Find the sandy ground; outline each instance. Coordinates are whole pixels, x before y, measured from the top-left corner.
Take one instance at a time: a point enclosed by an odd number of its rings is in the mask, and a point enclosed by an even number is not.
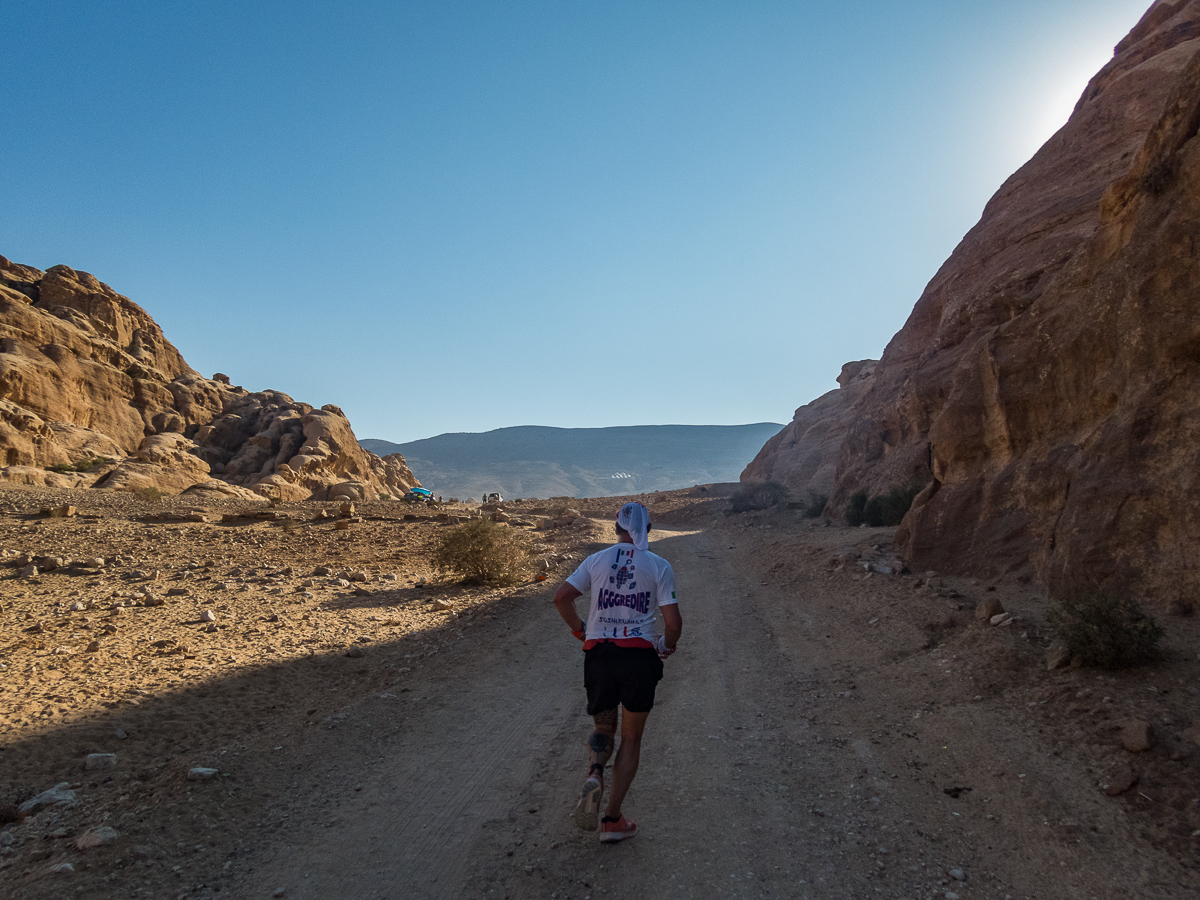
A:
[[[554,566],[549,580],[497,591],[418,583],[433,576],[425,558],[443,522],[402,518],[412,510],[394,503],[369,505],[347,530],[314,518],[322,504],[281,506],[272,520],[245,519],[173,522],[159,517],[185,509],[94,491],[72,495],[81,515],[63,521],[34,516],[66,495],[12,490],[0,494],[0,551],[77,560],[102,555],[103,569],[67,566],[36,578],[0,578],[0,823],[0,897],[298,897],[431,898],[768,897],[1151,898],[1200,896],[1200,780],[1191,724],[1200,718],[1200,630],[1192,619],[1169,618],[1166,660],[1125,674],[1045,669],[1044,598],[1024,586],[865,570],[890,558],[890,530],[827,527],[785,510],[726,517],[718,490],[649,496],[655,549],[675,565],[686,628],[679,652],[670,660],[647,731],[641,770],[625,805],[643,833],[621,845],[603,846],[571,825],[570,812],[585,770],[581,653],[548,602],[555,586],[584,554],[607,543],[617,500],[570,501],[594,523],[531,535]],[[1156,746],[1136,755],[1121,748],[1120,729],[1130,720],[1153,725]],[[61,783],[75,799],[16,820],[18,805]],[[975,619],[975,604],[990,597],[1018,616],[1012,626],[991,627]],[[1138,781],[1118,797],[1104,791],[1122,773]],[[85,768],[93,753],[116,754],[113,768]],[[517,504],[511,511],[554,510],[564,501]],[[187,780],[197,765],[219,771],[210,781]]]

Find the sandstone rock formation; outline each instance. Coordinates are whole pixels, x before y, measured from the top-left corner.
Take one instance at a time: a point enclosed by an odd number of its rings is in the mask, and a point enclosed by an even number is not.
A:
[[[251,490],[258,496],[283,500],[324,499],[331,493],[373,500],[380,492],[398,496],[417,483],[401,456],[379,457],[359,447],[343,411],[331,405],[316,409],[273,390],[250,394],[219,374],[208,380],[191,369],[146,311],[92,276],[60,265],[45,272],[0,258],[0,469],[0,481],[59,487],[94,487],[133,491],[151,489],[174,495],[190,489],[227,494],[219,485]]]
[[[795,498],[805,499],[811,496],[831,496],[836,484],[836,470],[841,445],[854,419],[853,408],[872,385],[877,360],[863,360],[844,364],[837,379],[838,388],[796,410],[792,422],[767,442],[740,476],[742,482],[776,481],[787,485]]]
[[[853,491],[881,492],[919,476],[929,481],[897,535],[912,565],[1031,577],[1057,592],[1092,583],[1116,586],[1162,602],[1195,590],[1197,575],[1189,550],[1200,533],[1194,484],[1200,467],[1200,309],[1193,299],[1200,280],[1195,241],[1200,229],[1200,1],[1156,2],[1090,83],[1068,123],[988,202],[982,217],[927,286],[906,323],[885,349],[869,389],[852,410],[853,425],[842,444],[831,508],[842,509]]]
[[[96,483],[96,487],[130,491],[157,490],[167,494],[178,494],[199,483],[209,480],[209,465],[192,453],[196,448],[195,443],[179,434],[164,433],[149,436],[143,439],[134,457],[121,463]]]

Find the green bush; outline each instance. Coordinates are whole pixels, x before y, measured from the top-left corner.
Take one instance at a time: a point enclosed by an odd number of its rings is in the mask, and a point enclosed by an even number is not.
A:
[[[894,488],[886,494],[873,496],[869,500],[867,493],[863,491],[856,492],[851,498],[845,514],[847,523],[853,527],[866,524],[872,527],[895,526],[899,524],[911,506],[913,500],[923,487],[920,482],[914,481],[907,486]]]
[[[746,484],[733,495],[729,512],[732,514],[784,505],[788,501],[789,492],[785,486],[777,482],[758,483]]]
[[[864,510],[864,515],[868,525],[875,527],[899,525],[911,506],[913,500],[923,487],[920,483],[914,482],[906,487],[893,488],[888,494],[875,497],[868,501]]]
[[[804,516],[807,518],[816,518],[821,515],[828,500],[828,495],[811,493],[808,506],[804,509]]]
[[[852,495],[846,509],[845,517],[848,524],[852,527],[857,527],[865,523],[865,508],[868,502],[868,494],[864,491],[859,491]]]
[[[1056,601],[1047,614],[1048,622],[1066,646],[1072,657],[1080,659],[1084,665],[1108,669],[1125,668],[1160,657],[1159,643],[1164,633],[1162,627],[1131,598],[1094,588],[1077,592]]]
[[[452,574],[465,584],[510,585],[518,582],[527,571],[532,555],[528,539],[523,533],[484,518],[478,518],[442,532],[431,560],[438,571]]]
[[[80,460],[75,463],[66,463],[48,467],[48,471],[50,471],[61,474],[72,473],[83,473],[88,471],[95,465],[109,462],[109,459],[102,457],[96,457]]]

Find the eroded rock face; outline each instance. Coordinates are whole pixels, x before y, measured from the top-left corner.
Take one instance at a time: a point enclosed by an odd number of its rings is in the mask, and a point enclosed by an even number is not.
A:
[[[806,499],[811,496],[829,496],[834,492],[840,448],[853,421],[853,408],[872,385],[877,360],[862,360],[845,364],[837,378],[838,388],[796,410],[792,422],[768,441],[739,477],[742,482],[758,482],[775,481],[786,485],[795,499]]]
[[[1026,552],[1038,579],[1061,591],[1093,582],[1136,588],[1145,598],[1164,604],[1197,588],[1190,550],[1200,533],[1196,481],[1200,465],[1200,313],[1195,296],[1200,277],[1194,245],[1200,230],[1200,56],[1194,55],[1176,78],[1162,118],[1151,129],[1127,174],[1108,188],[1100,206],[1099,227],[1028,312],[988,337],[974,359],[990,368],[999,390],[988,404],[970,407],[961,399],[972,381],[966,372],[931,433],[937,490],[928,505],[910,514],[908,546],[912,555],[936,560],[952,552],[955,531],[1010,569],[1022,564],[1009,547]],[[969,497],[979,498],[981,508],[972,515],[955,514]],[[953,442],[942,422],[960,431]]]
[[[1200,279],[1195,243],[1200,230],[1200,60],[1200,1],[1156,2],[1089,85],[1067,125],[999,189],[973,227],[926,288],[902,330],[889,343],[874,374],[874,382],[851,411],[852,426],[842,444],[832,505],[840,510],[857,489],[877,494],[918,477],[928,482],[897,536],[914,567],[1031,577],[1058,592],[1091,582],[1131,588],[1149,600],[1165,600],[1196,588],[1187,550],[1200,535],[1200,516],[1193,487],[1200,462],[1200,307],[1194,302]]]
[[[1194,301],[1198,272],[1193,247],[1200,207],[1200,169],[1196,165],[1196,110],[1200,103],[1200,3],[1159,3],[1118,49],[1118,56],[1092,81],[1069,125],[1042,152],[1080,165],[1076,205],[1047,209],[1048,235],[1000,233],[994,238],[1000,255],[1011,255],[1008,284],[1037,273],[1021,257],[1047,264],[1025,303],[986,294],[987,267],[972,275],[974,302],[991,311],[969,328],[962,324],[971,314],[949,291],[937,335],[959,334],[941,377],[942,400],[920,404],[925,437],[933,477],[927,503],[910,513],[903,534],[909,557],[935,569],[974,558],[993,571],[1027,573],[1058,592],[1093,583],[1134,589],[1148,599],[1166,601],[1195,587],[1186,549],[1200,533],[1191,486],[1196,478],[1200,311]],[[862,467],[870,440],[848,448],[848,474]],[[1097,148],[1088,166],[1075,148],[1087,139]],[[1016,192],[1032,194],[1040,182],[1033,177]],[[934,388],[917,366],[911,381]],[[915,428],[906,449],[920,452]],[[1124,138],[1111,132],[1112,123],[1124,125]],[[1037,255],[1021,246],[1045,243]]]
[[[118,464],[114,470],[96,483],[96,487],[134,492],[146,490],[156,490],[172,495],[181,493],[194,485],[209,480],[209,465],[193,453],[197,448],[194,442],[179,434],[165,433],[144,437],[135,456]]]
[[[279,392],[248,393],[221,374],[208,380],[191,369],[144,310],[91,275],[59,265],[45,272],[0,258],[0,473],[0,481],[61,486],[90,486],[135,491],[151,489],[172,495],[217,480],[282,500],[324,499],[331,487],[347,482],[361,483],[363,494],[399,494],[418,483],[400,456],[380,458],[360,448],[342,411],[333,405],[316,410]],[[85,472],[48,472],[97,459],[111,460]]]
[[[361,449],[343,412],[331,404],[318,409],[294,401],[285,394],[271,391],[248,395],[233,402],[227,410],[197,431],[198,454],[206,459],[221,479],[232,484],[255,486],[259,493],[284,501],[302,499],[326,499],[330,488],[345,482],[362,482],[368,499],[375,499],[380,492],[397,496],[418,483],[399,454],[381,458]]]

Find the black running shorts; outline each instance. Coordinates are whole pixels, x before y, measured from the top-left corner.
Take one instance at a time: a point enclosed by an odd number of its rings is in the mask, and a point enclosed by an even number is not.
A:
[[[654,649],[639,647],[622,647],[610,642],[601,642],[585,652],[585,686],[588,700],[587,713],[593,715],[616,708],[618,703],[630,712],[648,712],[653,708],[656,686],[663,674],[664,664]]]

